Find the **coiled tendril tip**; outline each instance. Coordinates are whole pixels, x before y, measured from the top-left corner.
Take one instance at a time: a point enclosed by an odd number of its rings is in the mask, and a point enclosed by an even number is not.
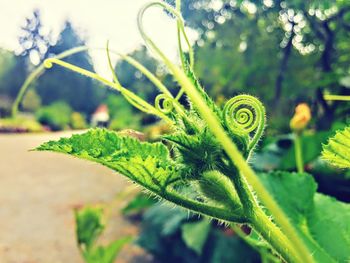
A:
[[[45,59],[43,64],[45,68],[49,69],[53,67],[52,59]]]
[[[165,114],[168,114],[172,112],[174,108],[174,98],[172,98],[168,96],[165,94],[161,94],[157,96],[155,100],[155,107],[160,111]]]
[[[250,138],[248,148],[250,150],[254,147],[262,135],[265,125],[265,109],[262,103],[256,98],[252,96],[248,95],[239,95],[232,98],[228,101],[226,103],[223,110],[223,119],[226,126],[233,134],[249,135]],[[250,134],[255,133],[252,135]]]

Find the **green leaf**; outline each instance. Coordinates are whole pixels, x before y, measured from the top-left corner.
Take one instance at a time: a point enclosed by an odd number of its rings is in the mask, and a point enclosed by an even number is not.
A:
[[[150,207],[157,202],[156,200],[150,197],[150,196],[143,193],[140,193],[134,197],[124,208],[123,206],[122,212],[124,215],[135,214],[141,213],[141,212]]]
[[[98,247],[84,253],[84,257],[87,263],[111,263],[115,262],[115,260],[123,246],[128,243],[132,240],[132,237],[124,237],[112,242],[108,245],[103,247],[104,246],[98,246]]]
[[[289,218],[307,245],[314,244],[318,249],[314,252],[314,256],[317,262],[332,262],[332,259],[338,262],[346,262],[350,257],[350,225],[350,205],[340,202],[335,199],[316,193],[317,186],[311,175],[294,173],[280,172],[265,174],[260,174],[261,180],[271,194],[276,200],[285,213]],[[329,258],[320,257],[319,252],[325,251],[329,256]]]
[[[75,211],[76,230],[77,240],[78,244],[83,247],[87,249],[91,248],[104,229],[105,227],[103,220],[103,209],[100,207],[91,207],[87,206],[80,210]]]
[[[182,233],[182,237],[185,243],[188,247],[192,249],[199,255],[201,255],[204,245],[206,242],[210,229],[210,221],[206,219],[203,220],[195,222],[186,223],[181,226]]]
[[[339,81],[339,84],[345,87],[350,88],[350,76],[344,76],[346,77],[342,77]]]
[[[294,221],[297,225],[301,225],[305,219],[305,214],[312,209],[313,205],[313,197],[316,190],[317,186],[314,180],[310,175],[304,174],[281,172],[274,172],[276,173],[260,174],[260,178],[261,178],[264,184],[269,191],[274,197],[279,204],[285,211],[289,218]]]
[[[182,179],[185,178],[187,170],[171,159],[168,148],[163,144],[158,142],[154,143],[142,142],[134,138],[121,135],[115,132],[102,129],[92,129],[85,133],[73,136],[69,138],[62,138],[57,141],[51,141],[43,144],[36,150],[43,151],[53,151],[68,154],[83,159],[89,160],[106,166],[123,175],[161,197],[169,201],[196,212],[212,216],[219,219],[236,222],[245,222],[246,218],[241,214],[228,208],[215,204],[203,199],[200,193],[196,190],[195,186]]]
[[[167,134],[162,136],[164,139],[176,144],[180,147],[187,150],[191,150],[200,143],[200,140],[198,135],[187,135],[187,134],[182,132],[182,133]]]
[[[308,217],[310,232],[316,241],[339,262],[345,262],[349,261],[350,257],[350,205],[340,202],[333,198],[320,194],[316,194],[314,200],[315,206],[312,212]]]
[[[176,179],[177,175],[173,162],[170,158],[168,149],[162,143],[153,143],[141,142],[135,138],[119,135],[115,132],[102,129],[93,129],[83,134],[74,135],[70,138],[62,138],[58,141],[51,141],[43,144],[36,149],[41,151],[46,150],[64,153],[99,163],[108,167],[128,177],[139,184],[156,193],[161,193],[172,180]]]
[[[323,149],[322,154],[323,158],[333,165],[340,168],[350,168],[350,127],[346,127],[344,130],[338,131],[334,137],[330,138],[327,144],[323,145]]]

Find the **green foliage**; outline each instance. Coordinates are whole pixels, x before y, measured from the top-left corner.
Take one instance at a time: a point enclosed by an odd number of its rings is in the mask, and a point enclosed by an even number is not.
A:
[[[323,145],[323,150],[322,154],[323,158],[333,165],[340,168],[350,168],[350,127],[346,127],[345,129],[337,132],[336,135],[329,139],[328,143],[325,145]]]
[[[3,84],[5,76],[7,76],[11,70],[13,68],[16,61],[15,57],[11,52],[4,49],[0,48],[0,94],[4,95],[5,94],[7,93],[7,87]]]
[[[36,113],[36,117],[37,119],[41,124],[49,126],[53,131],[62,130],[68,128],[69,124],[70,124],[72,111],[69,105],[62,101],[60,102],[56,102],[51,104],[51,105],[40,108]]]
[[[31,89],[29,90],[28,90],[23,99],[22,103],[22,107],[24,111],[35,112],[40,108],[41,104],[41,99],[35,91],[36,90]]]
[[[77,112],[73,112],[71,115],[71,117],[70,124],[72,129],[84,129],[88,127],[88,126],[83,115],[81,113]]]
[[[95,129],[81,135],[74,135],[70,138],[64,138],[57,142],[49,142],[40,146],[38,150],[49,150],[66,153],[82,158],[98,162],[115,170],[164,198],[177,203],[176,199],[172,200],[173,191],[178,188],[168,188],[171,184],[182,178],[177,162],[172,160],[166,147],[159,143],[150,143],[140,142],[133,138],[120,136],[116,133],[104,130]],[[265,186],[291,220],[307,244],[317,244],[318,250],[314,252],[315,258],[319,260],[324,256],[321,252],[329,253],[329,257],[338,260],[345,260],[348,255],[346,250],[338,249],[330,249],[329,245],[324,243],[322,228],[314,226],[316,221],[318,225],[327,224],[341,224],[335,220],[338,214],[345,216],[344,221],[350,220],[346,218],[349,206],[323,196],[319,194],[315,195],[316,185],[311,176],[303,174],[273,173],[271,174],[263,174],[259,177],[263,180]],[[198,236],[195,243],[189,237],[188,233],[183,236],[186,244],[199,252],[201,240]],[[333,211],[333,218],[319,216],[326,213],[321,209],[328,209],[327,214],[332,206],[341,208]],[[228,189],[229,181],[218,184],[224,192],[234,192],[234,188]],[[203,192],[215,199],[215,190]],[[349,231],[345,226],[343,237],[347,236]],[[182,206],[186,207],[185,195],[182,198]],[[183,188],[181,194],[191,195]],[[327,233],[331,236],[337,234],[331,230]],[[344,246],[349,245],[344,239]],[[226,202],[224,208],[229,209]],[[187,207],[195,211],[197,208]],[[227,220],[224,214],[221,218]],[[326,201],[327,207],[322,206]],[[199,205],[197,212],[201,212]],[[190,179],[189,173],[186,178]],[[207,204],[214,205],[209,201]],[[213,178],[204,176],[203,178]]]
[[[41,132],[44,130],[41,124],[36,121],[35,119],[28,117],[23,117],[19,116],[15,118],[8,118],[0,119],[0,130],[3,132]]]
[[[104,247],[100,246],[91,251],[87,254],[85,254],[85,259],[86,263],[111,263],[115,262],[115,260],[123,246],[127,243],[130,242],[130,238],[126,237],[128,238],[122,238],[115,241]]]
[[[141,127],[141,115],[135,112],[131,105],[121,96],[110,94],[106,100],[106,104],[108,107],[111,120],[109,125],[109,129],[114,130],[119,130],[127,127],[131,129],[139,130]]]
[[[265,139],[269,141],[259,152],[255,153],[253,159],[255,160],[252,164],[254,168],[260,171],[283,170],[296,170],[295,153],[295,146],[293,142],[293,137],[290,133],[286,135],[280,135]],[[314,161],[318,158],[322,149],[322,143],[326,142],[328,137],[332,133],[323,131],[317,132],[304,132],[300,137],[301,144],[303,156],[303,160],[305,164],[309,164]]]
[[[120,82],[122,86],[127,87],[131,90],[140,95],[144,99],[149,102],[153,103],[155,99],[158,94],[152,82],[139,70],[135,68],[131,64],[124,60],[117,61],[114,71],[118,73]],[[164,81],[168,76],[166,70],[162,68],[158,61],[150,55],[150,54],[144,46],[142,46],[129,54],[129,56],[138,61],[142,62],[142,65],[152,72],[155,72],[156,76]]]
[[[21,85],[24,81],[26,77],[27,73],[26,61],[24,57],[20,56],[16,56],[9,51],[0,48],[0,95],[5,96],[11,98],[15,98]]]
[[[197,222],[192,222],[183,224],[181,228],[182,232],[182,237],[186,245],[193,250],[199,255],[202,254],[203,248],[207,240],[211,225],[209,220],[202,220]]]
[[[137,214],[141,213],[142,212],[146,209],[150,207],[157,202],[156,201],[156,200],[143,193],[140,193],[137,195],[121,210],[124,215]]]
[[[210,223],[206,218],[198,219],[197,216],[190,214],[178,208],[162,204],[156,204],[146,211],[142,221],[140,235],[137,242],[140,246],[152,254],[156,261],[174,263],[180,262],[187,263],[222,263],[241,262],[250,263],[259,262],[258,254],[235,235],[230,235],[223,232],[221,228],[214,223]]]
[[[349,94],[344,87],[345,82],[341,80],[348,75],[350,56],[350,47],[348,39],[350,10],[348,1],[311,1],[307,2],[298,0],[282,1],[240,1],[184,0],[182,6],[182,12],[187,25],[197,30],[200,39],[195,44],[196,56],[196,73],[212,96],[219,96],[224,95],[228,97],[238,93],[245,92],[256,95],[264,102],[270,117],[269,124],[270,129],[288,128],[288,120],[284,117],[291,114],[291,106],[302,100],[311,100],[324,110],[314,118],[320,117],[321,121],[316,125],[327,130],[333,119],[341,116],[333,115],[341,105],[339,104],[325,105],[317,94],[321,90],[330,90],[334,93]],[[164,0],[173,4],[175,0]],[[278,97],[279,86],[282,93]]]
[[[203,196],[204,192],[199,190],[197,182],[201,181],[201,175],[205,172],[224,166],[222,159],[225,158],[220,147],[214,137],[210,135],[209,131],[205,130],[196,137],[191,137],[186,149],[181,142],[178,143],[177,153],[178,157],[174,161],[170,156],[169,151],[165,145],[158,142],[154,143],[141,142],[134,138],[119,135],[114,132],[99,129],[95,129],[80,135],[74,135],[70,138],[63,138],[56,142],[52,141],[44,144],[37,149],[40,150],[48,150],[60,152],[72,155],[81,158],[100,163],[126,176],[133,181],[143,186],[154,193],[159,195],[168,200],[179,204],[195,211],[200,212],[204,209],[209,209],[214,217],[225,220],[229,219],[244,220],[240,214],[240,203],[232,191],[228,194],[231,201],[238,203],[232,203],[225,209],[232,210],[232,213],[227,213],[223,208],[223,204],[218,204],[209,197]],[[189,183],[183,180],[185,177],[194,183]],[[189,199],[184,199],[186,192]],[[189,155],[189,152],[197,153]],[[230,189],[234,191],[233,185]],[[204,204],[202,199],[206,199]]]
[[[102,164],[129,178],[154,194],[191,211],[228,222],[248,223],[284,262],[329,262],[344,261],[348,259],[350,253],[345,249],[350,245],[344,237],[344,247],[333,249],[332,245],[324,244],[324,231],[319,225],[337,225],[341,213],[345,213],[346,222],[349,206],[315,194],[316,185],[308,174],[275,173],[258,176],[251,168],[248,163],[257,143],[261,137],[265,126],[265,108],[259,100],[249,95],[239,95],[230,99],[222,106],[217,106],[204,90],[193,72],[193,52],[189,47],[189,63],[182,51],[181,38],[187,39],[181,14],[169,6],[161,2],[146,4],[139,13],[138,22],[140,32],[146,43],[164,62],[182,88],[175,97],[171,93],[154,75],[140,66],[135,66],[157,86],[162,93],[155,98],[155,107],[123,87],[114,75],[114,84],[93,73],[58,59],[48,59],[44,65],[49,68],[57,64],[100,81],[116,89],[134,106],[144,112],[153,114],[163,119],[172,126],[172,132],[162,137],[167,143],[157,142],[153,143],[141,142],[136,139],[105,130],[95,129],[86,133],[42,144],[38,149],[65,153]],[[160,6],[176,17],[182,68],[175,66],[163,53],[145,32],[142,20],[146,10],[154,6]],[[163,234],[174,233],[179,222],[184,219],[178,214],[167,221],[162,230]],[[204,237],[197,244],[184,233],[187,244],[199,254]],[[178,100],[185,93],[189,101],[189,107],[185,108]],[[289,54],[295,32],[292,27],[291,35],[285,48]],[[322,215],[331,210],[334,215],[331,219]],[[242,13],[250,14],[249,8],[242,5]],[[341,235],[348,236],[348,228],[345,227]],[[277,85],[275,98],[279,98],[278,91],[281,87]],[[328,235],[332,237],[337,235],[330,229]],[[177,1],[177,9],[182,1]],[[286,67],[285,62],[280,67]]]
[[[332,259],[341,262],[348,260],[349,254],[347,249],[350,245],[350,241],[348,238],[350,235],[350,228],[348,222],[350,222],[350,205],[340,202],[335,199],[316,193],[317,186],[314,180],[310,175],[306,174],[279,172],[262,174],[261,173],[260,177],[267,188],[291,220],[299,233],[308,244],[317,244],[317,249],[314,253],[314,258],[319,262],[330,262]],[[319,255],[320,251],[325,251],[328,255],[328,259],[324,255]]]
[[[75,212],[76,228],[77,240],[80,250],[84,258],[86,263],[113,263],[119,252],[123,246],[127,243],[131,241],[131,237],[126,237],[116,240],[105,246],[100,246],[96,245],[96,241],[102,233],[105,228],[104,215],[103,208],[99,207],[90,207],[88,206],[76,211]]]
[[[77,241],[80,246],[82,246],[88,250],[92,247],[96,240],[101,234],[104,230],[105,226],[104,222],[102,222],[103,213],[103,209],[100,207],[85,207],[84,209],[75,211],[75,215],[76,223]]]
[[[41,96],[43,104],[46,105],[53,103],[58,100],[63,101],[70,105],[74,111],[81,112],[87,115],[91,115],[101,102],[105,93],[93,80],[85,78],[79,75],[73,75],[61,68],[57,68],[54,70],[48,72],[40,77],[37,81],[36,89],[39,95]],[[46,53],[46,57],[51,57],[72,48],[85,45],[85,41],[77,33],[71,23],[66,22],[59,36],[58,42],[53,46],[49,47]],[[93,70],[91,58],[88,54],[81,52],[66,58],[66,61],[72,63],[76,64],[88,70]]]
[[[141,142],[136,139],[131,137],[121,136],[114,132],[101,129],[93,129],[81,135],[74,135],[70,138],[63,138],[56,142],[52,141],[44,144],[37,149],[40,150],[50,150],[70,154],[81,158],[86,159],[100,163],[115,170],[152,191],[161,193],[165,191],[168,183],[175,179],[177,179],[174,164],[171,160],[167,149],[163,144],[157,143],[153,143]]]

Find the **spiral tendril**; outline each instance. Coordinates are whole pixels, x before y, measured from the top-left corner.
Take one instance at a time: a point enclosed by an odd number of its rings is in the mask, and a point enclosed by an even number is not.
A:
[[[232,98],[228,101],[226,103],[223,110],[223,117],[224,123],[229,130],[235,134],[243,135],[247,134],[250,138],[248,148],[250,150],[253,148],[260,138],[263,132],[265,124],[265,109],[262,103],[256,98],[252,96],[248,95],[239,95]],[[255,133],[252,136],[251,133]]]
[[[53,64],[51,61],[51,59],[47,59],[43,61],[45,62],[43,63],[45,68],[48,69],[52,68]]]
[[[165,94],[161,94],[157,96],[155,100],[155,107],[160,111],[165,114],[168,114],[173,111],[174,107],[174,98],[172,98],[168,96]]]

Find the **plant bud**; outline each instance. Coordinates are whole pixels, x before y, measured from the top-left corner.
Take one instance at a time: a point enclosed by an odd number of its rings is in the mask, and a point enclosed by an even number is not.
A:
[[[295,113],[293,117],[290,122],[290,128],[294,131],[299,132],[305,129],[307,125],[311,119],[311,111],[309,107],[306,103],[301,103],[303,104],[299,104],[295,109]]]

